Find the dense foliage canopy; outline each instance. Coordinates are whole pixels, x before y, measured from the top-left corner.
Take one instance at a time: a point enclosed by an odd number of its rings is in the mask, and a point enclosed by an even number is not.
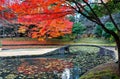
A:
[[[6,20],[10,22],[16,22],[21,24],[23,25],[19,28],[19,32],[24,33],[29,32],[28,35],[34,38],[39,38],[37,39],[46,38],[51,38],[61,36],[65,34],[70,34],[72,31],[72,27],[73,23],[69,21],[66,15],[71,14],[73,14],[74,11],[69,7],[66,4],[65,6],[64,0],[46,0],[48,1],[42,0],[23,0],[25,1],[16,0],[10,1],[12,0],[1,0],[0,3],[0,17],[1,17]],[[35,27],[31,28],[28,27],[32,25],[35,25]],[[13,19],[16,19],[17,17],[17,21],[13,21]]]

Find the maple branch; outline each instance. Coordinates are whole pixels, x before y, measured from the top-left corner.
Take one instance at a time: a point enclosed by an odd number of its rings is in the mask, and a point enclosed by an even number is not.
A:
[[[56,14],[60,14],[65,13],[70,14],[74,12],[72,11],[63,11],[59,12],[47,12],[39,13],[29,14],[30,15],[34,15],[38,14],[42,15],[47,14],[47,15]],[[27,15],[28,15],[28,14],[24,14]]]
[[[64,14],[62,15],[61,15],[57,17],[45,18],[44,18],[41,20],[39,20],[39,22],[42,21],[48,21],[46,20],[56,19],[64,17],[66,17],[64,16],[68,14]],[[32,20],[31,18],[32,22],[34,21]],[[25,21],[27,21],[26,19]],[[35,22],[36,22],[36,21],[35,20]],[[19,21],[19,23],[20,23],[20,22]]]
[[[101,22],[99,18],[98,17],[98,16],[92,8],[89,3],[84,0],[83,0],[84,4],[85,2],[86,4],[90,9],[93,14],[94,18],[99,22]]]

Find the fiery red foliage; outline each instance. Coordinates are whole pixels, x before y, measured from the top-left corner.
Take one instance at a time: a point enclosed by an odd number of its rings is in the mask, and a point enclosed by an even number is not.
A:
[[[74,12],[73,9],[65,4],[65,2],[66,0],[35,0],[25,0],[21,2],[19,1],[21,0],[1,0],[0,5],[0,11],[4,13],[0,14],[0,17],[4,17],[4,19],[11,20],[13,16],[14,17],[17,18],[17,22],[20,23],[22,23],[25,27],[28,26],[27,29],[25,29],[22,27],[21,26],[19,32],[24,33],[26,33],[25,30],[31,30],[28,35],[32,37],[33,38],[38,38],[40,41],[41,39],[57,37],[67,34],[70,34],[71,32],[73,23],[66,19],[66,15],[75,13]],[[36,27],[29,29],[29,26],[32,24],[36,25]],[[7,11],[2,11],[5,10]]]

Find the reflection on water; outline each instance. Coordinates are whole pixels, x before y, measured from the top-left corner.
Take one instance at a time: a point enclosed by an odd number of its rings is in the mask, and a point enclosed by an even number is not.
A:
[[[12,76],[12,79],[30,79],[28,78],[33,79],[54,79],[52,78],[57,79],[61,79],[61,75],[64,69],[66,68],[68,69],[73,67],[73,63],[71,62],[69,62],[65,60],[59,59],[43,58],[30,58],[26,59],[1,59],[2,61],[0,63],[0,77],[2,77],[4,79],[11,79]],[[68,77],[67,79],[69,79]]]
[[[63,72],[61,77],[63,78],[61,79],[70,79],[70,72],[69,68],[65,68],[65,70]]]
[[[72,63],[64,60],[56,59],[44,58],[40,58],[38,59],[22,59],[21,61],[22,63],[18,66],[17,71],[18,69],[18,72],[26,74],[34,74],[40,72],[51,72],[56,71],[57,72],[61,72],[65,69],[63,68],[70,68],[74,65]]]

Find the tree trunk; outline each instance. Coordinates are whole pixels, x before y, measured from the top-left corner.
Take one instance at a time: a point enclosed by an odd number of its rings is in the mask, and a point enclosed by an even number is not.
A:
[[[118,54],[118,62],[119,72],[119,76],[120,74],[120,40],[118,38],[118,41],[116,41]]]
[[[119,34],[117,34],[113,31],[108,30],[105,26],[105,25],[101,23],[101,27],[102,27],[104,31],[108,33],[114,37],[116,43],[118,54],[118,62],[119,74],[120,76],[120,38]]]

